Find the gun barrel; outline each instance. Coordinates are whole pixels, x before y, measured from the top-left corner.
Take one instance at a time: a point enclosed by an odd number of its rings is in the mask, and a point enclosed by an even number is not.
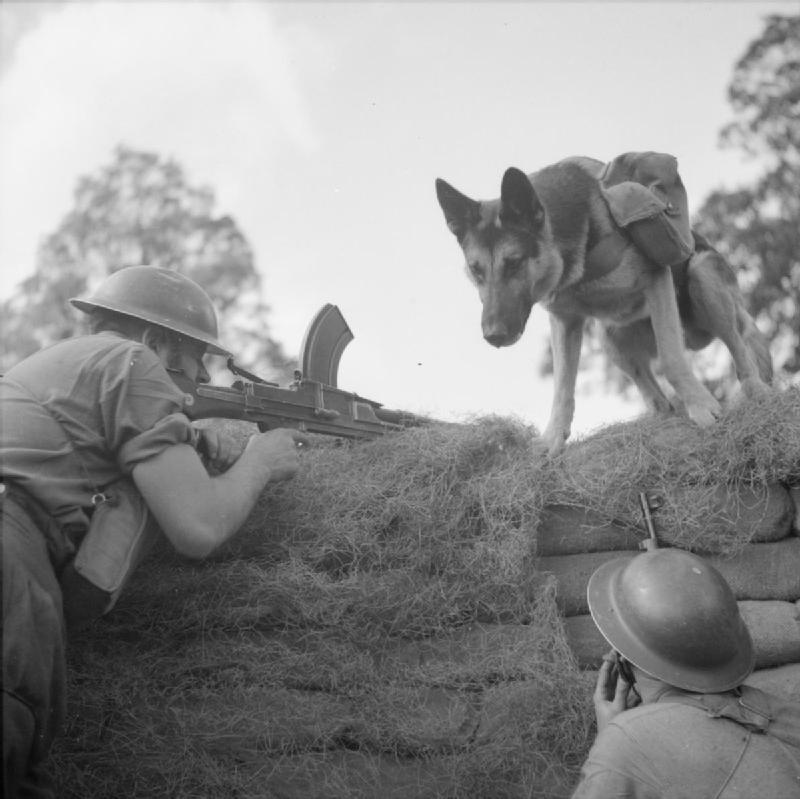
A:
[[[432,422],[430,419],[404,411],[389,409],[382,407],[378,407],[374,409],[375,416],[380,420],[387,423],[397,425],[404,428],[423,426]]]

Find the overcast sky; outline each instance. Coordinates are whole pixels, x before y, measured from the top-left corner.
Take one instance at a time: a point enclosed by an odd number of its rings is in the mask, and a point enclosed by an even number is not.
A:
[[[512,164],[528,172],[578,153],[606,160],[626,150],[657,150],[676,154],[694,210],[714,187],[737,185],[756,174],[760,166],[717,146],[718,131],[732,116],[725,94],[735,61],[761,30],[766,13],[796,13],[796,2],[729,3],[269,2],[128,2],[4,3],[0,6],[3,40],[0,67],[0,257],[3,297],[33,269],[37,244],[68,212],[77,178],[108,164],[118,143],[176,158],[192,183],[209,185],[217,192],[217,213],[232,215],[251,242],[272,308],[271,329],[296,355],[306,324],[324,302],[339,304],[356,337],[342,359],[339,385],[393,406],[448,416],[492,412],[516,414],[542,428],[549,413],[551,384],[536,375],[547,313],[535,307],[527,335],[513,348],[494,350],[481,339],[479,300],[463,273],[461,251],[446,228],[433,191],[437,175],[473,197],[495,198],[503,171]],[[638,413],[642,406],[599,395],[588,378],[580,378],[576,430]]]

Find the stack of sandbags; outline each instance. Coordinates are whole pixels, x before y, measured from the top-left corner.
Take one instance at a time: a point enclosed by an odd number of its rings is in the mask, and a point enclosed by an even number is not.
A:
[[[800,699],[800,512],[796,503],[800,492],[774,482],[759,489],[752,487],[678,487],[665,490],[667,495],[657,498],[665,508],[668,504],[690,506],[700,493],[709,526],[730,530],[730,540],[737,542],[731,552],[703,552],[702,540],[690,547],[681,541],[681,530],[662,517],[658,508],[652,514],[660,545],[680,545],[708,558],[729,582],[754,642],[757,669],[748,682]],[[589,577],[602,562],[619,557],[635,556],[647,534],[643,520],[638,530],[627,521],[613,520],[586,508],[561,505],[545,507],[538,530],[538,568],[552,573],[557,579],[557,602],[564,616],[565,630],[579,664],[587,668],[597,668],[608,646],[596,628],[588,612],[586,589]]]
[[[517,420],[489,418],[462,425],[434,425],[351,445],[317,441],[302,454],[302,467],[296,479],[268,487],[241,533],[201,564],[157,550],[136,574],[113,611],[70,642],[69,733],[58,741],[54,759],[61,796],[113,796],[119,785],[134,785],[142,796],[418,797],[569,797],[594,736],[591,671],[606,648],[586,613],[585,585],[597,563],[637,551],[645,535],[638,492],[648,491],[660,541],[712,557],[734,587],[756,642],[760,679],[797,688],[800,551],[795,507],[785,486],[800,486],[800,391],[794,389],[737,406],[706,430],[678,417],[650,417],[602,429],[590,437],[569,443],[562,457],[546,458],[537,433]]]

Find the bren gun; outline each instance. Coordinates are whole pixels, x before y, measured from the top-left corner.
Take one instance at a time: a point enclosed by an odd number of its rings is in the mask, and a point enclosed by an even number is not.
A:
[[[386,433],[427,423],[429,419],[400,411],[385,409],[382,404],[336,387],[341,354],[354,337],[337,305],[325,304],[313,318],[306,332],[301,347],[300,369],[295,371],[293,383],[286,388],[265,380],[235,364],[233,358],[228,358],[227,367],[238,379],[229,387],[194,383],[181,372],[170,372],[172,379],[184,393],[184,412],[190,419],[221,418],[242,420],[255,423],[261,431],[279,427],[289,427],[312,433],[355,439],[371,439]]]

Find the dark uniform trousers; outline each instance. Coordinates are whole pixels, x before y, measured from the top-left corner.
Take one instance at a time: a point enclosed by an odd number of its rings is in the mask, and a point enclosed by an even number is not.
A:
[[[66,709],[65,631],[61,591],[48,549],[47,536],[52,530],[43,531],[41,521],[24,495],[1,484],[0,529],[2,534],[3,658],[3,795],[8,799],[35,797],[55,797],[52,781],[45,768],[45,760],[54,739],[64,721]]]

